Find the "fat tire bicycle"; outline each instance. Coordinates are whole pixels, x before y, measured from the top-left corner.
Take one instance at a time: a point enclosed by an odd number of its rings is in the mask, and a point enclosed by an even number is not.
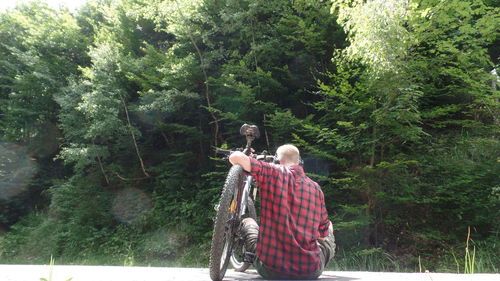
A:
[[[230,262],[235,271],[243,272],[251,265],[254,258],[254,254],[246,251],[245,246],[244,239],[239,232],[240,222],[246,217],[251,217],[257,220],[257,215],[255,203],[257,187],[252,176],[245,173],[242,167],[238,165],[233,165],[229,171],[223,188],[219,203],[215,208],[217,213],[214,222],[214,226],[210,254],[210,276],[213,281],[222,281]],[[261,135],[260,134],[257,126],[244,124],[239,133],[246,136],[247,143],[243,153],[255,158],[260,161],[273,162],[275,157],[267,154],[265,151],[259,155],[252,154],[253,149],[251,147],[253,140]],[[218,149],[216,152],[228,156],[235,151]]]

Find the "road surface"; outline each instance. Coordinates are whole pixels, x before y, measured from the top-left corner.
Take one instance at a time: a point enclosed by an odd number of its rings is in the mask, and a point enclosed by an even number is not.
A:
[[[211,281],[207,268],[177,268],[155,267],[129,267],[107,266],[69,266],[57,265],[53,266],[45,265],[0,265],[0,281],[39,281],[43,278],[49,281],[165,281]],[[471,275],[457,274],[433,273],[390,273],[368,272],[326,271],[318,280],[325,281],[434,281],[500,281],[500,274],[475,274]],[[229,269],[224,279],[228,281],[240,281],[255,280],[264,281],[254,270],[250,270],[246,273],[239,273]]]

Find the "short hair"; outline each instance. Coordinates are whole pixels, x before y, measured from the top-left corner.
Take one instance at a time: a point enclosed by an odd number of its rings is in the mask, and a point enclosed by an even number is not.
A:
[[[277,149],[276,153],[278,160],[282,163],[284,162],[298,165],[300,162],[300,155],[299,151],[297,147],[291,144],[286,144],[281,146]]]

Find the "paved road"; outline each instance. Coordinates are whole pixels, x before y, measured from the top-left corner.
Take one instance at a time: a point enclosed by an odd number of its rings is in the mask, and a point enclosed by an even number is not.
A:
[[[52,267],[45,265],[0,265],[0,281],[38,281],[42,278],[52,281],[68,281],[71,277],[71,281],[211,281],[209,277],[208,269],[192,268],[139,267],[94,266],[61,266],[57,265]],[[477,274],[471,275],[435,273],[393,273],[328,271],[318,278],[322,281],[425,281],[500,281],[500,274]],[[240,273],[228,270],[224,279],[228,281],[244,281],[253,280],[264,281],[255,271],[250,269],[248,273]],[[53,278],[49,279],[50,270]]]

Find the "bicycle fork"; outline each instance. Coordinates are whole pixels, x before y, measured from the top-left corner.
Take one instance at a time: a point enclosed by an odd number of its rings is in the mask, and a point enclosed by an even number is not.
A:
[[[240,219],[244,216],[247,209],[248,199],[250,195],[250,191],[252,180],[252,176],[246,176],[244,183],[243,188],[241,192],[241,197],[238,198],[239,202],[240,202],[238,218],[240,218]]]

